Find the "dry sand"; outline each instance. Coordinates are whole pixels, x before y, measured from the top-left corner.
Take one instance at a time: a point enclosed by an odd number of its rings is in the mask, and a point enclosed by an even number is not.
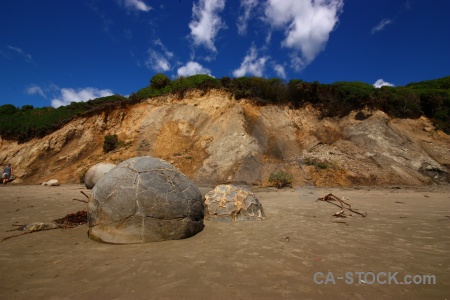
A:
[[[87,238],[87,224],[71,229],[60,229],[36,232],[0,242],[0,299],[450,299],[450,187],[405,189],[382,188],[335,189],[304,187],[295,189],[279,190],[268,188],[253,188],[265,209],[267,219],[263,221],[218,223],[206,221],[204,230],[194,237],[184,240],[128,245],[99,244]],[[82,199],[81,191],[86,191],[82,185],[64,185],[57,187],[12,184],[0,187],[0,239],[20,232],[6,232],[14,228],[12,224],[26,224],[37,221],[48,222],[85,208],[85,204],[71,199]],[[382,272],[398,273],[396,279],[400,283],[405,275],[435,275],[436,284],[388,284],[358,282],[358,275],[354,272],[365,272],[366,281],[372,279],[370,272],[381,274],[380,281],[388,280]],[[350,203],[361,211],[368,211],[367,219],[357,216],[340,219],[331,216],[339,209],[328,203],[314,201],[330,192],[349,198]],[[316,272],[334,274],[335,284],[316,284],[313,277]],[[350,271],[355,282],[350,284],[336,277],[344,275]],[[208,192],[209,188],[201,187],[202,193]],[[317,280],[325,280],[325,276],[317,276]]]

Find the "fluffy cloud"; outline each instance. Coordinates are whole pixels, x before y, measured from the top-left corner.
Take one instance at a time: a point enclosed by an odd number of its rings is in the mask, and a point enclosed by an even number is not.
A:
[[[279,29],[285,31],[285,38],[282,43],[282,46],[294,50],[294,52],[300,52],[301,56],[301,64],[298,56],[295,58],[297,67],[309,64],[325,46],[329,38],[329,34],[333,31],[337,23],[343,7],[343,0],[268,0],[265,9],[265,20],[275,29]]]
[[[158,39],[153,41],[153,44],[161,49],[160,53],[152,48],[147,49],[148,57],[144,64],[148,67],[147,68],[151,69],[157,72],[165,72],[171,70],[171,65],[170,61],[174,56],[173,52],[169,51],[161,41],[162,40]]]
[[[280,65],[281,64],[276,64],[274,67],[274,69],[277,75],[278,76],[284,79],[287,78],[286,72],[284,66]]]
[[[171,67],[170,63],[166,57],[162,54],[155,51],[149,48],[148,53],[149,55],[147,60],[146,60],[145,64],[149,69],[153,69],[157,72],[164,72],[169,71]]]
[[[374,87],[379,88],[383,86],[394,86],[394,84],[387,82],[382,79],[378,79],[373,85]]]
[[[143,1],[141,0],[123,0],[123,4],[126,8],[135,10],[147,12],[153,8],[149,6]]]
[[[392,20],[388,19],[385,19],[381,20],[379,24],[373,28],[372,27],[371,33],[373,34],[384,29],[384,27],[392,23]]]
[[[259,1],[255,0],[241,0],[241,10],[243,10],[243,14],[242,14],[238,17],[237,24],[239,34],[243,35],[246,33],[247,29],[248,20],[250,19],[251,15],[251,13],[255,8]]]
[[[37,95],[35,94],[42,96],[44,98],[46,98],[46,96],[42,88],[37,85],[32,85],[30,86],[25,89],[26,94],[33,95]]]
[[[253,46],[252,46],[245,57],[239,68],[233,71],[233,77],[241,77],[247,75],[251,75],[259,77],[263,76],[265,65],[269,58],[269,57],[265,56],[261,57],[258,57],[257,49]]]
[[[291,66],[295,71],[300,72],[306,65],[306,64],[299,56],[294,53],[290,55],[291,62]]]
[[[208,69],[203,67],[203,66],[196,62],[190,61],[184,66],[179,68],[177,72],[178,77],[179,76],[183,76],[185,77],[198,74],[204,74],[211,75],[211,71]]]
[[[189,25],[191,32],[191,36],[195,45],[197,46],[202,45],[214,52],[217,52],[214,42],[219,30],[226,27],[225,24],[218,15],[225,7],[225,0],[199,0],[198,4],[193,4],[192,12],[193,18]]]
[[[51,105],[55,108],[61,106],[68,105],[72,102],[77,102],[86,101],[97,98],[102,97],[113,95],[112,91],[108,89],[103,89],[101,90],[96,88],[90,87],[86,87],[88,88],[84,88],[76,90],[71,88],[62,88],[60,91],[61,94],[60,97],[56,98],[51,101]]]

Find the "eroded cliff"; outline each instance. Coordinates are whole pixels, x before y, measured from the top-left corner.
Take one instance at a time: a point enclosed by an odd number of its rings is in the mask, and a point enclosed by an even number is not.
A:
[[[424,117],[417,119],[392,119],[382,112],[355,111],[342,118],[320,118],[320,112],[310,105],[296,110],[287,106],[261,105],[249,100],[235,100],[226,92],[214,91],[203,94],[193,90],[180,99],[173,95],[153,99],[128,107],[106,112],[93,116],[76,118],[61,129],[45,137],[20,144],[14,141],[0,140],[0,160],[2,164],[11,163],[15,169],[16,183],[33,184],[56,178],[62,183],[78,183],[89,167],[98,162],[120,162],[131,157],[148,155],[166,159],[197,183],[214,183],[235,182],[262,185],[267,184],[270,174],[275,171],[284,170],[292,174],[296,185],[314,184],[319,185],[418,185],[449,182],[450,154],[450,137],[441,131],[436,131],[430,121]],[[107,154],[103,153],[103,141],[106,134],[117,134],[123,146]]]

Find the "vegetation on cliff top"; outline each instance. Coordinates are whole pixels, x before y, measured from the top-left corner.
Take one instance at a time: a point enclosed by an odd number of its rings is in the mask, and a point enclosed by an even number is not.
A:
[[[156,74],[150,81],[149,85],[132,94],[128,98],[118,95],[114,95],[95,99],[84,102],[73,102],[69,105],[56,108],[49,107],[35,108],[31,105],[25,105],[21,109],[9,104],[0,106],[0,136],[4,139],[17,140],[22,143],[36,137],[42,137],[60,128],[76,116],[91,115],[136,103],[146,99],[174,93],[183,98],[185,92],[191,89],[199,89],[205,91],[212,89],[223,89],[232,93],[237,100],[244,98],[256,99],[260,104],[288,104],[298,108],[307,103],[312,104],[320,109],[324,117],[343,116],[347,115],[350,111],[366,107],[371,110],[381,110],[393,117],[406,118],[415,118],[425,115],[433,121],[437,129],[450,133],[450,76],[439,79],[412,83],[405,86],[376,88],[372,85],[360,82],[339,82],[328,84],[313,83],[295,79],[285,82],[277,78],[269,79],[254,77],[246,77],[234,78],[224,77],[218,79],[205,75],[196,75],[170,80],[165,74]]]

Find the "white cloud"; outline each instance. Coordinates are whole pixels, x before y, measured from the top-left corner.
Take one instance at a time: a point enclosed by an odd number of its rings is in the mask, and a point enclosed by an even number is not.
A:
[[[29,85],[31,86],[27,87],[25,92],[30,95],[34,95],[36,94],[42,96],[44,98],[46,98],[46,96],[42,88],[37,85]]]
[[[284,79],[287,78],[286,72],[284,66],[280,65],[281,64],[276,64],[274,67],[274,69],[277,75],[282,78]]]
[[[239,68],[233,71],[233,77],[241,77],[247,74],[259,77],[262,77],[264,72],[265,64],[268,60],[270,58],[266,56],[262,57],[258,57],[257,49],[253,46],[252,46],[245,57]]]
[[[162,40],[158,39],[153,41],[153,44],[161,49],[161,53],[151,48],[147,49],[148,57],[144,64],[148,67],[146,68],[152,69],[157,72],[165,72],[171,70],[171,63],[170,61],[174,56],[173,52],[169,51],[161,41]]]
[[[29,60],[32,60],[32,56],[24,51],[20,48],[8,45],[7,47],[14,52],[24,57]]]
[[[62,88],[60,91],[61,95],[57,98],[56,98],[51,101],[51,105],[55,108],[61,106],[68,105],[72,102],[77,102],[86,101],[97,98],[102,97],[113,95],[112,91],[108,89],[99,89],[91,87],[87,87],[80,89],[76,90],[71,88]]]
[[[285,38],[282,43],[283,47],[289,48],[301,53],[301,60],[304,65],[309,64],[324,48],[329,38],[329,34],[333,31],[337,23],[344,4],[342,0],[268,0],[265,9],[265,20],[275,29],[279,29],[285,31]],[[297,58],[297,66],[299,65]]]
[[[155,70],[157,72],[164,72],[169,71],[171,67],[170,63],[166,57],[162,54],[155,51],[149,48],[148,52],[149,56],[145,64],[148,68]]]
[[[177,72],[178,77],[179,76],[185,76],[185,77],[198,74],[204,74],[211,75],[211,71],[208,69],[203,67],[203,66],[196,62],[191,61],[186,64],[186,65],[179,68]]]
[[[162,49],[164,53],[168,58],[172,58],[173,56],[173,52],[169,51],[161,41],[162,40],[158,39],[154,41],[154,44],[158,46]]]
[[[248,21],[249,20],[251,16],[251,12],[254,10],[258,3],[258,0],[241,0],[241,4],[240,5],[242,11],[243,9],[243,14],[241,14],[238,18],[237,22],[238,32],[241,36],[242,35],[246,34]]]
[[[303,58],[299,57],[296,53],[293,53],[290,58],[291,58],[291,66],[295,71],[300,72],[306,65],[306,63],[301,59]]]
[[[126,8],[141,11],[147,12],[153,8],[149,6],[143,1],[141,0],[123,0],[123,4]]]
[[[15,46],[7,45],[6,48],[0,49],[0,55],[9,60],[13,59],[15,57],[20,57],[24,59],[27,63],[30,63],[35,64],[31,55],[20,48]]]
[[[392,23],[392,20],[388,19],[385,19],[381,20],[379,24],[373,28],[372,27],[371,33],[373,34],[384,29],[384,27]]]
[[[189,25],[191,32],[191,36],[195,46],[203,45],[215,53],[217,51],[214,42],[219,30],[226,27],[225,23],[221,19],[218,14],[225,8],[225,0],[199,0],[198,4],[194,3],[192,8],[193,18]]]
[[[373,85],[374,87],[379,88],[383,86],[394,86],[394,84],[387,82],[382,79],[378,79]]]

